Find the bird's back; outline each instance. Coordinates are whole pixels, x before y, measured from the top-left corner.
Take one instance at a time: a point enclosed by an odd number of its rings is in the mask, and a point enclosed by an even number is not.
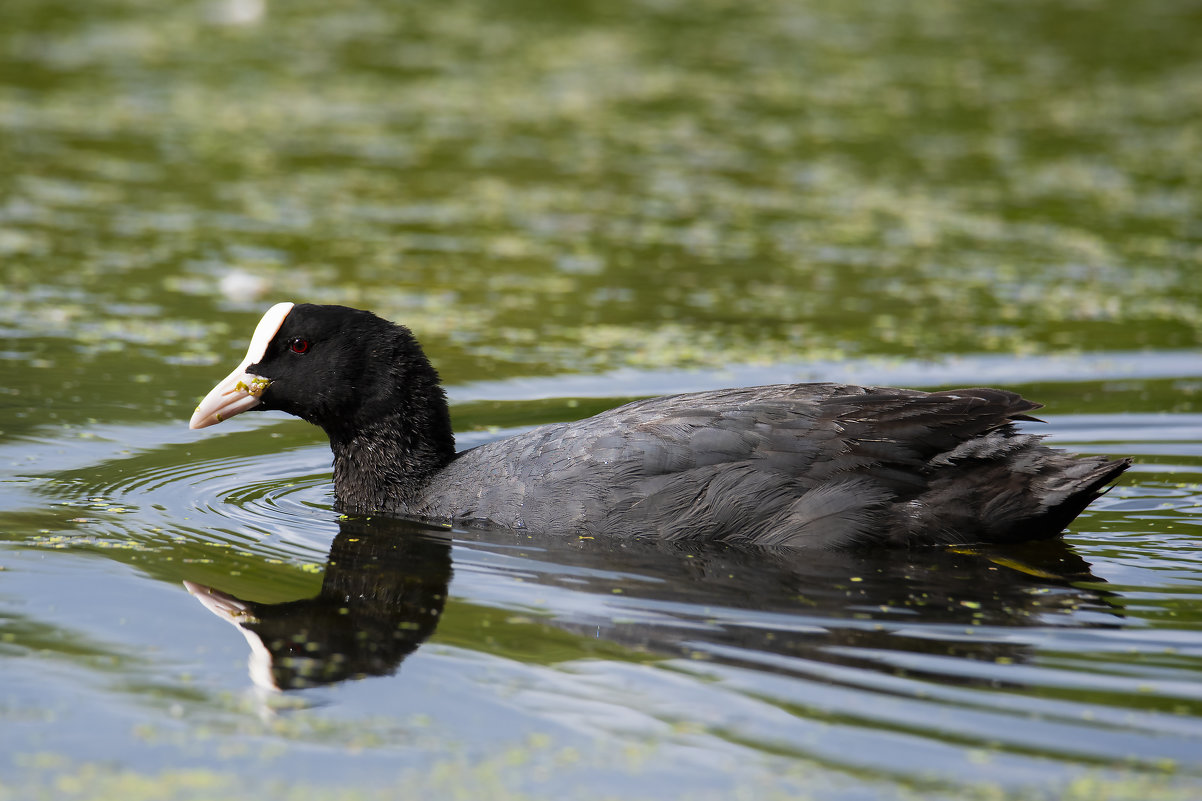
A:
[[[1096,457],[1078,458],[1040,444],[1038,436],[1019,433],[1012,423],[1039,406],[1003,389],[970,389],[935,392],[829,384],[801,384],[722,390],[637,401],[581,421],[544,426],[463,453],[432,480],[419,502],[407,511],[438,518],[479,521],[552,533],[660,537],[804,547],[834,548],[888,541],[909,544],[1032,539],[1057,535],[1128,463]]]

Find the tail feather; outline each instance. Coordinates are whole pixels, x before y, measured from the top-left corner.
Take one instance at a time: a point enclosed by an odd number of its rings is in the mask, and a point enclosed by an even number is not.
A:
[[[1087,506],[1110,489],[1113,482],[1132,465],[1132,459],[1107,460],[1104,456],[1076,460],[1075,469],[1064,470],[1063,486],[1048,492],[1044,499],[1047,511],[1041,520],[1033,520],[1032,523],[1041,522],[1049,533],[1044,536],[1055,536],[1062,532]]]
[[[908,513],[897,529],[897,535],[909,543],[935,542],[954,543],[977,542],[1012,543],[1057,537],[1095,499],[1132,464],[1130,459],[1111,460],[1100,456],[1083,458],[1041,445],[1026,444],[1022,449],[996,454],[1002,458],[961,458],[952,463],[942,460],[932,477],[929,490],[908,504]]]

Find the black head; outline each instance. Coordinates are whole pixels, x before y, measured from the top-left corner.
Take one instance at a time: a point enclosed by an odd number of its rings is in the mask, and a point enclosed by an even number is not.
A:
[[[450,437],[445,398],[438,376],[409,330],[366,311],[335,305],[277,304],[262,318],[243,363],[202,401],[191,421],[191,428],[206,427],[248,410],[281,410],[322,427],[334,443],[352,440],[379,427],[418,429],[417,436]]]
[[[398,395],[408,382],[427,387],[438,382],[437,375],[409,330],[380,318],[370,312],[341,306],[298,304],[291,309],[259,359],[245,370],[270,382],[260,396],[260,410],[281,410],[315,424],[332,433],[362,427],[394,410],[406,394]]]

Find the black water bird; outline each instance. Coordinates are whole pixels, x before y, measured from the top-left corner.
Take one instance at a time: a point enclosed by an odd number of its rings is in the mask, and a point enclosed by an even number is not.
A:
[[[364,311],[338,306],[280,303],[263,315],[243,362],[200,402],[189,426],[203,428],[252,409],[286,411],[325,429],[334,455],[334,486],[340,508],[353,513],[386,512],[438,521],[492,525],[574,535],[643,536],[806,548],[1024,541],[1056,536],[1130,465],[1130,460],[1073,456],[1015,428],[1039,405],[1006,390],[978,388],[933,392],[824,383],[765,386],[683,394],[636,401],[584,420],[543,426],[457,454],[445,393],[434,368],[409,330]]]

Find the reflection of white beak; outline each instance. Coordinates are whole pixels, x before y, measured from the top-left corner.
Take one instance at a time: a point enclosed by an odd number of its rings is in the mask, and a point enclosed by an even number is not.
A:
[[[294,304],[289,302],[273,305],[263,316],[257,326],[244,360],[232,372],[207,394],[197,407],[189,423],[191,430],[214,425],[259,405],[261,393],[271,384],[269,380],[247,372],[247,368],[263,359],[268,345],[277,333]]]
[[[184,585],[189,592],[199,600],[208,609],[219,617],[235,625],[245,622],[255,622],[245,603],[236,597],[204,585],[185,580]]]
[[[273,656],[255,632],[247,628],[243,625],[258,622],[245,603],[236,597],[212,588],[189,581],[184,581],[185,588],[210,611],[220,618],[232,624],[240,630],[250,647],[251,654],[248,663],[248,671],[253,684],[262,689],[272,691],[278,690],[272,672]]]

